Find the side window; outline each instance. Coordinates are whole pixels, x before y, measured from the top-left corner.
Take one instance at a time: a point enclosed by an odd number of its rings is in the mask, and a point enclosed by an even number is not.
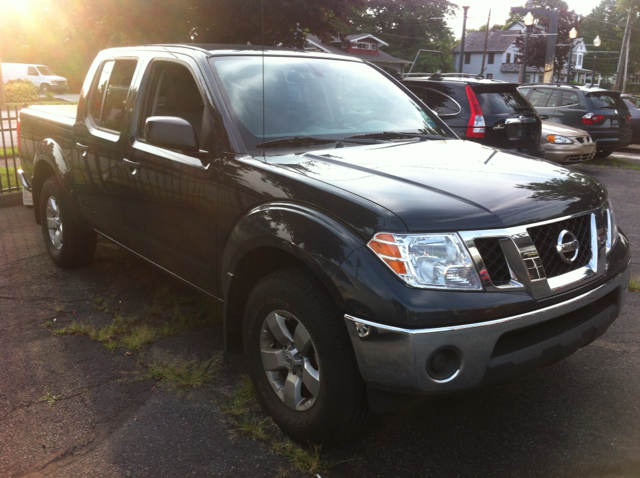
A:
[[[31,76],[39,76],[39,74],[36,68],[34,67],[28,67],[28,75]]]
[[[544,107],[546,106],[550,96],[551,96],[552,90],[545,88],[534,88],[530,95],[529,100],[534,107]]]
[[[133,75],[137,64],[137,60],[111,60],[104,63],[90,92],[88,116],[97,127],[120,132],[122,125],[127,98]]]
[[[558,106],[558,99],[559,93],[558,95],[558,90],[554,90],[551,94],[548,101],[547,102],[546,106],[549,107],[554,107]]]
[[[208,130],[206,123],[208,118],[205,114],[205,105],[201,93],[191,72],[187,67],[180,63],[164,61],[157,61],[152,64],[150,75],[145,94],[142,112],[138,129],[138,137],[144,141],[144,125],[147,118],[154,116],[166,116],[179,117],[189,122],[194,129],[201,145],[203,144],[203,132]]]
[[[461,109],[460,105],[450,97],[435,90],[429,89],[424,89],[424,91],[419,95],[429,107],[431,109],[436,112],[440,116],[451,116],[460,113]]]
[[[579,105],[580,101],[579,102],[579,97],[577,93],[566,91],[563,92],[561,107],[562,106],[574,106]]]

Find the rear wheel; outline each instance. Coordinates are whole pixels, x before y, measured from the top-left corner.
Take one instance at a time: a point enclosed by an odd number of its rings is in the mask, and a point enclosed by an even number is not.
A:
[[[614,149],[610,148],[603,148],[605,149],[598,150],[594,156],[596,158],[605,158],[609,156],[613,153]]]
[[[67,200],[57,179],[52,176],[47,179],[43,185],[40,197],[40,215],[42,232],[48,253],[57,265],[61,267],[74,267],[88,264],[92,261],[95,254],[97,239],[96,233],[86,233],[80,229],[71,216]]]
[[[45,83],[40,86],[40,92],[43,94],[45,94],[51,90],[50,85],[49,85]]]
[[[248,371],[254,386],[258,402],[285,433],[300,441],[322,442],[335,441],[354,433],[363,421],[367,411],[365,387],[358,370],[347,333],[329,300],[318,285],[304,270],[293,269],[274,273],[261,280],[251,292],[244,315],[244,345]]]

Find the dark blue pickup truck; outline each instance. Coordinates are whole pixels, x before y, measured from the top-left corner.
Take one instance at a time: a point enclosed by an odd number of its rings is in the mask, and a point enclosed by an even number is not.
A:
[[[344,56],[232,46],[157,45],[100,52],[88,73],[77,108],[33,107],[22,110],[20,141],[23,184],[33,195],[36,222],[40,224],[49,254],[60,267],[82,266],[93,259],[98,233],[224,303],[224,328],[227,351],[244,353],[259,402],[285,432],[297,439],[320,442],[343,438],[357,429],[368,413],[397,409],[427,395],[454,392],[513,378],[564,358],[603,334],[621,312],[629,276],[628,239],[618,230],[606,189],[592,177],[539,160],[461,140],[404,86],[374,66]]]

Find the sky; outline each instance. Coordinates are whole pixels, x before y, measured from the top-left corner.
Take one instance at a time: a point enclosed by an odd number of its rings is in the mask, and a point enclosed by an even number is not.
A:
[[[467,29],[478,29],[481,25],[486,25],[490,8],[491,10],[491,17],[490,26],[505,23],[508,18],[511,7],[521,7],[526,5],[526,0],[457,0],[453,1],[461,7],[456,13],[456,18],[445,20],[458,40],[461,36],[462,30],[463,5],[469,6],[467,24]],[[569,8],[582,15],[588,15],[595,7],[601,3],[601,0],[566,0]]]

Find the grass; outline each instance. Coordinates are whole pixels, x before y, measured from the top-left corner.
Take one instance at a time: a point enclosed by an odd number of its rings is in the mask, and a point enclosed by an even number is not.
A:
[[[255,399],[255,393],[249,378],[243,375],[241,384],[234,392],[225,405],[225,412],[229,415],[239,431],[253,438],[267,443],[273,452],[289,459],[295,468],[305,473],[313,473],[318,474],[326,471],[333,465],[324,460],[321,455],[321,446],[315,445],[304,447],[284,437],[271,418],[262,415]]]
[[[0,158],[7,158],[5,157],[11,158],[15,156],[16,158],[18,155],[18,150],[17,146],[8,146],[4,147],[0,147]]]
[[[629,159],[620,158],[612,157],[591,160],[587,162],[581,163],[578,165],[587,167],[608,168],[640,170],[640,161],[633,160]]]
[[[148,364],[148,377],[164,380],[175,388],[193,388],[201,386],[212,381],[215,377],[220,367],[222,360],[222,353],[217,353],[211,359],[204,361],[198,361],[196,358],[188,359],[184,357],[180,357],[172,361],[156,361]]]
[[[47,404],[51,407],[54,403],[62,398],[61,396],[57,395],[53,395],[49,392],[47,392],[44,396],[39,398],[39,402],[47,402]]]
[[[0,184],[3,189],[8,189],[10,186],[14,188],[20,186],[19,179],[16,177],[15,168],[10,166],[11,167],[6,168],[4,164],[0,164]],[[8,169],[8,174],[6,173]]]
[[[628,287],[629,292],[630,291],[636,292],[640,292],[640,276],[631,276]]]

